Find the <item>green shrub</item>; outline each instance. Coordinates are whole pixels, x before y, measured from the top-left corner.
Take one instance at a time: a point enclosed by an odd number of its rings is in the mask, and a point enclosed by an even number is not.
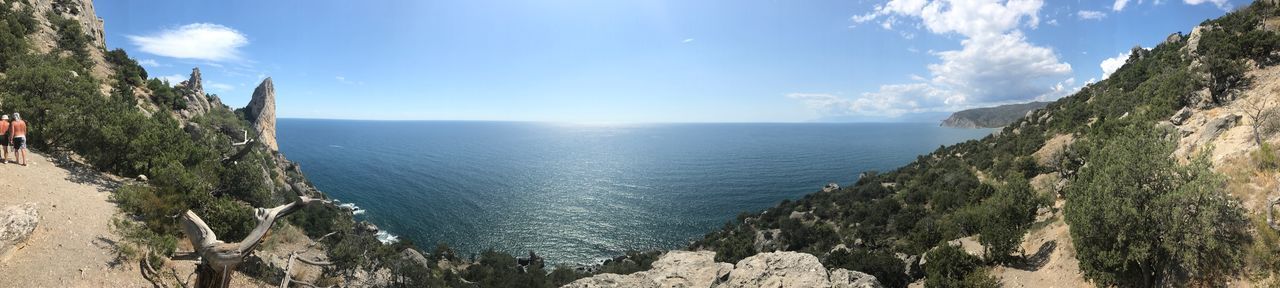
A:
[[[1161,283],[1180,283],[1191,280],[1207,281],[1221,278],[1239,269],[1243,243],[1247,240],[1243,212],[1231,197],[1220,191],[1223,184],[1222,176],[1213,173],[1207,159],[1199,157],[1187,166],[1181,166],[1169,157],[1174,145],[1155,131],[1133,126],[1116,131],[1115,137],[1087,142],[1091,147],[1088,163],[1068,188],[1065,215],[1085,277],[1104,285],[1137,286],[1152,286]]]
[[[1258,150],[1252,152],[1250,156],[1252,160],[1259,169],[1264,170],[1271,170],[1280,169],[1280,160],[1270,143],[1264,142]]]
[[[944,244],[929,252],[926,257],[924,267],[926,275],[925,287],[965,287],[964,284],[966,278],[981,266],[981,259],[975,256],[969,254],[959,247]]]

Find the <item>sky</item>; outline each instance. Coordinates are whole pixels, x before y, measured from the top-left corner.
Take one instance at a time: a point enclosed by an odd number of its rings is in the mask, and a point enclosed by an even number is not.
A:
[[[1132,47],[1153,47],[1175,32],[1189,33],[1195,25],[1249,4],[1248,0],[1111,0],[1103,1],[985,0],[796,1],[784,0],[647,0],[627,1],[563,0],[353,1],[349,0],[273,1],[228,0],[158,1],[97,1],[97,14],[104,19],[108,49],[123,48],[154,76],[176,83],[187,78],[193,67],[200,67],[206,89],[234,108],[246,105],[260,80],[271,76],[277,92],[277,116],[291,118],[398,120],[477,120],[605,123],[632,122],[901,122],[937,121],[956,110],[1063,97],[1121,67]]]

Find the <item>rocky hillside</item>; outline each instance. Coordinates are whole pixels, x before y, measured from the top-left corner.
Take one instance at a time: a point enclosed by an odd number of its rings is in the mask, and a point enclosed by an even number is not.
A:
[[[783,202],[762,212],[744,214],[693,244],[689,249],[715,251],[717,261],[732,263],[764,252],[796,251],[815,255],[827,269],[840,268],[868,273],[887,286],[991,287],[995,286],[1036,287],[1049,283],[1066,286],[1262,286],[1280,284],[1280,234],[1270,225],[1269,208],[1276,204],[1280,161],[1275,148],[1280,138],[1280,45],[1280,8],[1275,1],[1260,1],[1220,18],[1206,21],[1187,34],[1173,33],[1153,49],[1134,48],[1126,64],[1105,80],[1085,86],[1079,92],[1043,106],[1016,113],[1000,132],[985,138],[940,148],[896,170],[864,173],[857,183]],[[952,125],[979,126],[976,121],[955,120]]]
[[[978,108],[959,111],[955,112],[946,119],[942,121],[941,126],[955,128],[998,128],[1003,127],[1025,116],[1030,112],[1047,106],[1050,102],[1031,102],[1027,103],[1002,105],[993,107]]]

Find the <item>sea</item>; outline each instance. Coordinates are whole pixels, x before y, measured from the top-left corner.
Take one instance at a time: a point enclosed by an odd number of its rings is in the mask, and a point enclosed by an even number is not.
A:
[[[579,124],[567,123],[459,121],[386,121],[281,119],[277,122],[280,151],[298,164],[318,189],[354,208],[357,220],[369,221],[385,231],[381,238],[386,241],[409,240],[428,250],[444,242],[465,257],[491,249],[525,256],[530,250],[554,264],[592,264],[633,250],[678,249],[733,220],[741,212],[758,212],[785,200],[820,191],[828,182],[851,186],[865,170],[889,171],[941,146],[989,136],[994,130],[944,128],[932,123]]]

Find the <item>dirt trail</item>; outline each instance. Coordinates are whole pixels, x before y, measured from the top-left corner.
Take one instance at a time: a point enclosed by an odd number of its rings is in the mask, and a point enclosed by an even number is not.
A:
[[[115,204],[108,201],[110,182],[106,181],[96,172],[73,172],[53,164],[49,158],[32,152],[26,168],[15,164],[0,164],[0,207],[30,202],[36,202],[41,222],[28,240],[18,246],[0,266],[0,287],[152,287],[138,272],[137,262],[118,262],[112,248],[119,238],[110,232],[109,222],[118,212]]]

